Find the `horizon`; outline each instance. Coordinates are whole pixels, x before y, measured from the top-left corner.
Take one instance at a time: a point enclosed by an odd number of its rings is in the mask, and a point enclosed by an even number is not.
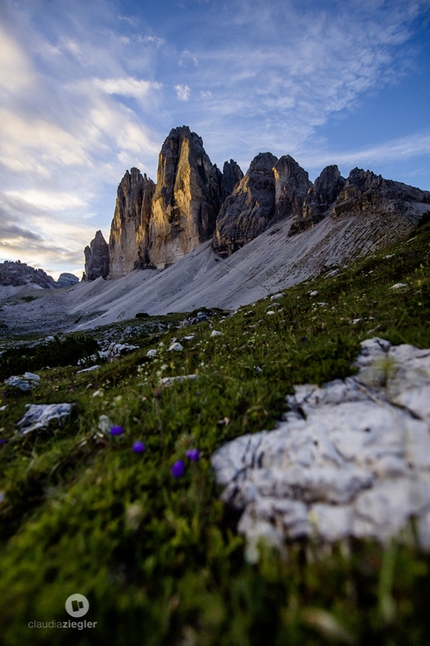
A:
[[[0,8],[0,101],[2,141],[0,145],[0,262],[18,259],[57,278],[62,271],[82,276],[85,250],[99,228],[108,241],[118,185],[125,172],[133,166],[156,181],[157,162],[162,143],[171,129],[185,123],[200,136],[211,161],[221,169],[225,160],[235,159],[245,173],[256,153],[269,151],[278,157],[289,154],[315,179],[326,165],[337,164],[344,178],[355,166],[430,191],[430,126],[429,119],[430,1],[366,0],[357,7],[353,1],[319,3],[314,0],[231,0],[163,0],[147,7],[134,0],[75,0],[72,9],[67,1],[25,0],[19,4],[5,0]]]

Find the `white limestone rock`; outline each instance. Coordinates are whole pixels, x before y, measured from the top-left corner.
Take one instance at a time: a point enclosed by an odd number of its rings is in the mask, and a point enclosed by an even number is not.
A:
[[[26,435],[32,431],[45,429],[51,426],[57,426],[62,424],[70,415],[72,410],[73,404],[67,403],[42,405],[30,404],[25,405],[28,409],[23,418],[17,423],[20,435]]]
[[[218,483],[224,487],[222,499],[243,512],[237,529],[254,545],[259,536],[273,542],[275,536],[280,547],[284,539],[311,536],[327,541],[334,541],[349,536],[372,538],[385,542],[404,528],[412,516],[417,520],[418,535],[423,547],[430,548],[430,350],[421,350],[409,345],[393,346],[383,339],[373,338],[363,342],[356,363],[360,370],[356,376],[335,380],[320,387],[308,384],[295,387],[295,394],[286,398],[292,410],[285,414],[277,429],[240,437],[224,445],[213,454],[211,461]]]

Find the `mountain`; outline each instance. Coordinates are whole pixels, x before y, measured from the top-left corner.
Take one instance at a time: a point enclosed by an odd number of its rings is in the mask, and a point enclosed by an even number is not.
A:
[[[121,278],[136,269],[151,268],[163,269],[176,262],[210,239],[214,254],[224,259],[235,253],[278,222],[286,222],[286,237],[295,236],[325,219],[333,220],[354,216],[357,220],[373,216],[391,224],[399,234],[409,225],[415,225],[430,207],[430,193],[401,183],[385,179],[369,170],[354,168],[346,179],[342,177],[336,164],[326,167],[312,184],[307,173],[289,154],[278,158],[269,152],[257,154],[244,176],[234,159],[224,163],[222,172],[210,161],[200,137],[185,125],[171,130],[160,151],[156,184],[136,168],[126,172],[118,187],[115,209],[108,245],[99,230],[85,253],[85,279],[90,281],[99,278]],[[386,239],[383,235],[378,242],[385,245]]]
[[[18,260],[19,261],[6,261],[0,264],[0,286],[13,288],[17,287],[21,287],[29,285],[47,289],[53,289],[73,285],[79,282],[78,278],[72,274],[66,273],[62,273],[57,282],[43,270],[34,268]]]

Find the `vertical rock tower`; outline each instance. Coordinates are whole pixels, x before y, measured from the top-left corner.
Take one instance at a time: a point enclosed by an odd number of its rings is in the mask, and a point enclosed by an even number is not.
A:
[[[162,147],[159,157],[157,183],[152,204],[152,216],[149,235],[149,254],[153,265],[163,265],[173,263],[211,237],[215,229],[216,220],[222,199],[222,185],[223,175],[210,160],[203,147],[202,139],[187,127],[183,126],[171,130]]]
[[[94,238],[84,251],[85,261],[85,269],[83,279],[90,281],[94,280],[100,277],[107,278],[109,271],[109,247],[101,231],[99,229],[96,233]]]
[[[132,168],[130,172],[126,172],[118,187],[114,216],[112,221],[109,242],[110,269],[109,278],[117,278],[127,274],[137,267],[142,268],[150,264],[149,251],[149,229],[152,212],[152,199],[155,188],[154,182],[136,168]]]

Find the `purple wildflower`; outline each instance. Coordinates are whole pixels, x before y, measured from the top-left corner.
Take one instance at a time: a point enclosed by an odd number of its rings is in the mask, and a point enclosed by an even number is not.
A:
[[[172,465],[171,470],[172,476],[176,478],[182,477],[184,473],[185,467],[184,463],[182,460],[178,460]]]
[[[110,434],[114,436],[122,435],[124,433],[124,429],[120,426],[112,426],[110,430]]]
[[[143,453],[145,449],[145,447],[144,443],[140,441],[136,441],[133,445],[132,450],[136,453]]]
[[[308,339],[307,338],[306,336],[302,336],[301,339],[302,342],[304,342]]]
[[[0,445],[3,444],[7,443],[6,442],[6,440],[4,439],[0,439]]]
[[[186,457],[195,462],[196,462],[199,460],[200,456],[199,450],[197,449],[191,449],[186,451]]]

